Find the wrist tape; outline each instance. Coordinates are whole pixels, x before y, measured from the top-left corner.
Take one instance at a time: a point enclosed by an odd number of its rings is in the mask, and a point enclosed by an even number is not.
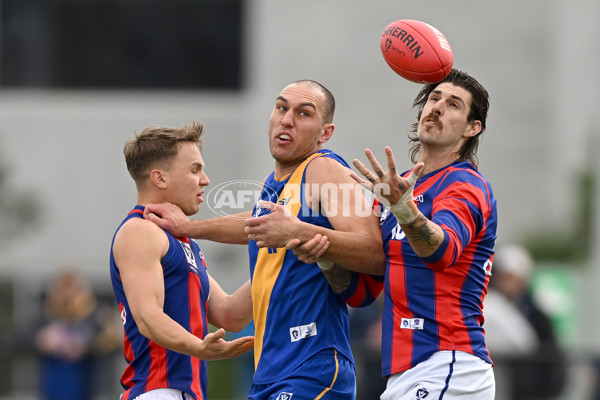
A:
[[[334,263],[332,261],[323,259],[323,260],[318,261],[317,263],[320,269],[325,270],[329,270],[333,267]]]
[[[397,203],[390,206],[390,210],[400,224],[408,224],[414,221],[417,217],[419,213],[413,198],[413,192],[414,186],[417,180],[417,177],[413,170],[408,177],[409,187]]]

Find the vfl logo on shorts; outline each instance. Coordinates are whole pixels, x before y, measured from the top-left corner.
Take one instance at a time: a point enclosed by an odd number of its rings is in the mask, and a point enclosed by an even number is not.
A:
[[[316,322],[306,325],[298,326],[290,328],[290,334],[291,342],[295,342],[300,340],[306,338],[317,335],[317,331]]]
[[[430,393],[430,392],[428,389],[424,388],[418,388],[413,399],[415,400],[419,400],[426,399]]]
[[[420,318],[414,318],[410,319],[406,318],[402,318],[400,326],[402,330],[403,329],[420,330],[424,329],[424,319]]]
[[[292,399],[293,393],[281,392],[280,392],[277,397],[276,400],[288,400]]]

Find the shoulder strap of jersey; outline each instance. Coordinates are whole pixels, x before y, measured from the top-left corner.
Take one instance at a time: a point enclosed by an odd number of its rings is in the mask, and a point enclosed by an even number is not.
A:
[[[254,270],[252,289],[253,311],[255,318],[255,345],[254,349],[255,357],[255,369],[257,368],[261,356],[266,322],[266,318],[272,291],[281,270],[284,260],[286,252],[285,248],[274,249],[266,248],[260,248],[258,252]],[[301,186],[305,169],[310,161],[327,153],[315,153],[310,156],[300,165],[296,168],[285,185],[279,198],[278,204],[283,206],[293,213],[293,215],[298,215],[301,205]]]
[[[295,169],[282,191],[279,204],[287,208],[292,214],[297,216],[301,207],[301,186],[303,182],[304,173],[310,161],[328,153],[321,153],[317,152],[310,156],[300,165]]]

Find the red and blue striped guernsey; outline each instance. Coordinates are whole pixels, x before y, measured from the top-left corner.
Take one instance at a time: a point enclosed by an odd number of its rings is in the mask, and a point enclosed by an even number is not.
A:
[[[496,203],[490,185],[469,162],[458,161],[450,165],[419,178],[414,189],[414,199],[420,212],[444,229],[444,242],[434,254],[426,258],[420,258],[415,254],[396,219],[385,207],[376,203],[376,208],[380,208],[380,221],[387,264],[384,286],[384,303],[382,333],[382,372],[384,377],[406,370],[429,358],[435,351],[454,350],[470,353],[492,364],[484,339],[483,301],[489,281],[496,237],[497,218]]]
[[[206,399],[206,387],[207,379],[206,362],[190,356],[169,350],[149,340],[140,333],[130,311],[121,280],[118,267],[115,263],[111,244],[110,265],[111,280],[124,327],[124,337],[123,350],[127,365],[121,379],[121,384],[125,390],[120,400],[129,400],[148,391],[161,388],[170,388],[184,391],[197,400]],[[164,274],[164,285],[165,291],[164,312],[187,330],[203,339],[208,332],[206,309],[209,292],[209,281],[204,258],[197,243],[186,238],[176,238],[165,232],[169,240],[169,250],[161,261]],[[144,207],[136,205],[119,227],[132,218],[143,218]]]

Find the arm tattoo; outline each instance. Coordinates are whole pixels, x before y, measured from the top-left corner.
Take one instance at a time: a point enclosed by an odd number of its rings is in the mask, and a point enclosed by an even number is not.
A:
[[[335,265],[329,270],[323,271],[322,272],[329,284],[332,289],[336,294],[340,294],[347,290],[351,282],[351,272]]]
[[[440,242],[437,240],[433,240],[433,236],[435,232],[429,226],[427,221],[420,226],[416,226],[416,222],[420,219],[418,218],[410,224],[412,229],[411,238],[416,241],[420,240],[424,240],[427,244],[433,247],[436,246]]]

